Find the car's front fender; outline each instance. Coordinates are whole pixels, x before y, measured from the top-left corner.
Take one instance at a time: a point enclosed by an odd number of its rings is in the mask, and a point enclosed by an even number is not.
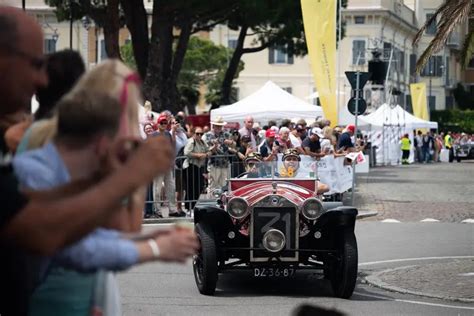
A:
[[[233,229],[233,224],[231,218],[226,211],[219,207],[215,205],[211,205],[207,203],[202,203],[196,205],[194,209],[194,223],[205,222],[209,224],[213,228],[214,232],[219,233],[225,233]]]
[[[316,223],[316,227],[339,226],[343,226],[354,227],[358,211],[355,207],[342,206],[338,206],[340,207],[333,208],[323,213],[318,219]]]

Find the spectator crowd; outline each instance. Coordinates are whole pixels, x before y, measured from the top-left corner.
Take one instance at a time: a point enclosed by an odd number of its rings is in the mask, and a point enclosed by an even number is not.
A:
[[[467,145],[474,144],[474,135],[470,135],[463,132],[462,133],[442,132],[438,134],[431,131],[423,131],[419,130],[414,132],[413,142],[414,154],[414,161],[418,163],[424,163],[441,162],[441,154],[442,150],[447,150],[448,154],[448,161],[453,162],[455,154],[454,151],[454,147],[458,145]],[[408,138],[406,134],[404,138]],[[402,147],[403,145],[403,138],[402,140]]]
[[[280,123],[272,120],[262,126],[250,116],[246,117],[240,129],[226,128],[229,124],[219,117],[210,122],[210,126],[193,126],[188,123],[184,111],[173,115],[168,111],[164,111],[158,115],[152,115],[151,103],[147,101],[145,106],[146,110],[140,120],[141,127],[146,138],[164,134],[175,144],[176,160],[174,171],[166,176],[155,179],[147,191],[154,193],[148,195],[149,199],[145,208],[145,217],[163,217],[168,205],[168,215],[172,217],[190,216],[196,202],[201,194],[211,195],[216,190],[222,188],[229,177],[236,177],[244,172],[243,160],[251,153],[258,152],[264,161],[276,160],[278,154],[282,154],[289,149],[294,149],[301,155],[305,155],[318,159],[327,155],[344,156],[349,152],[364,150],[367,139],[359,135],[356,141],[354,136],[355,126],[351,124],[344,127],[330,127],[330,120],[320,119],[309,125],[304,119],[293,121],[283,118]]]

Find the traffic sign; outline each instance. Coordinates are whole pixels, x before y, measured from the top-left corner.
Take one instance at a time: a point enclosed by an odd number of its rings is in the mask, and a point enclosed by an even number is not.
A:
[[[347,106],[348,106],[348,110],[351,114],[355,115],[363,115],[367,109],[367,105],[365,100],[361,98],[358,101],[357,110],[358,113],[356,114],[356,98],[351,98],[348,103]]]
[[[362,89],[370,78],[372,73],[368,72],[362,72],[346,71],[345,73],[348,80],[353,90],[357,90],[357,73],[359,73],[359,84],[358,89]]]

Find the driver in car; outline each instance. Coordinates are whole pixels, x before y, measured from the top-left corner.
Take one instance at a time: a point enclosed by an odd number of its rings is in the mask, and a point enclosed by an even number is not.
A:
[[[283,167],[280,171],[280,177],[293,178],[297,176],[300,165],[301,158],[298,151],[294,148],[290,148],[285,151],[282,157]],[[329,186],[319,181],[317,181],[317,193],[322,194],[329,191]]]
[[[261,170],[260,166],[262,161],[262,157],[260,153],[254,152],[250,152],[245,158],[244,160],[246,173],[241,177],[244,178],[256,178],[260,177]]]

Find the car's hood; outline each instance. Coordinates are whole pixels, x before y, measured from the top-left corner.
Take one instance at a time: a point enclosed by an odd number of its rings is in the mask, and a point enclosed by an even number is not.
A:
[[[276,194],[282,196],[296,205],[299,205],[307,199],[315,196],[314,192],[293,183],[284,181],[276,181],[272,182],[266,181],[256,182],[252,183],[233,191],[230,197],[240,197],[246,199],[250,207],[251,206],[263,198],[267,196]],[[274,182],[276,185],[276,190],[274,187]]]

